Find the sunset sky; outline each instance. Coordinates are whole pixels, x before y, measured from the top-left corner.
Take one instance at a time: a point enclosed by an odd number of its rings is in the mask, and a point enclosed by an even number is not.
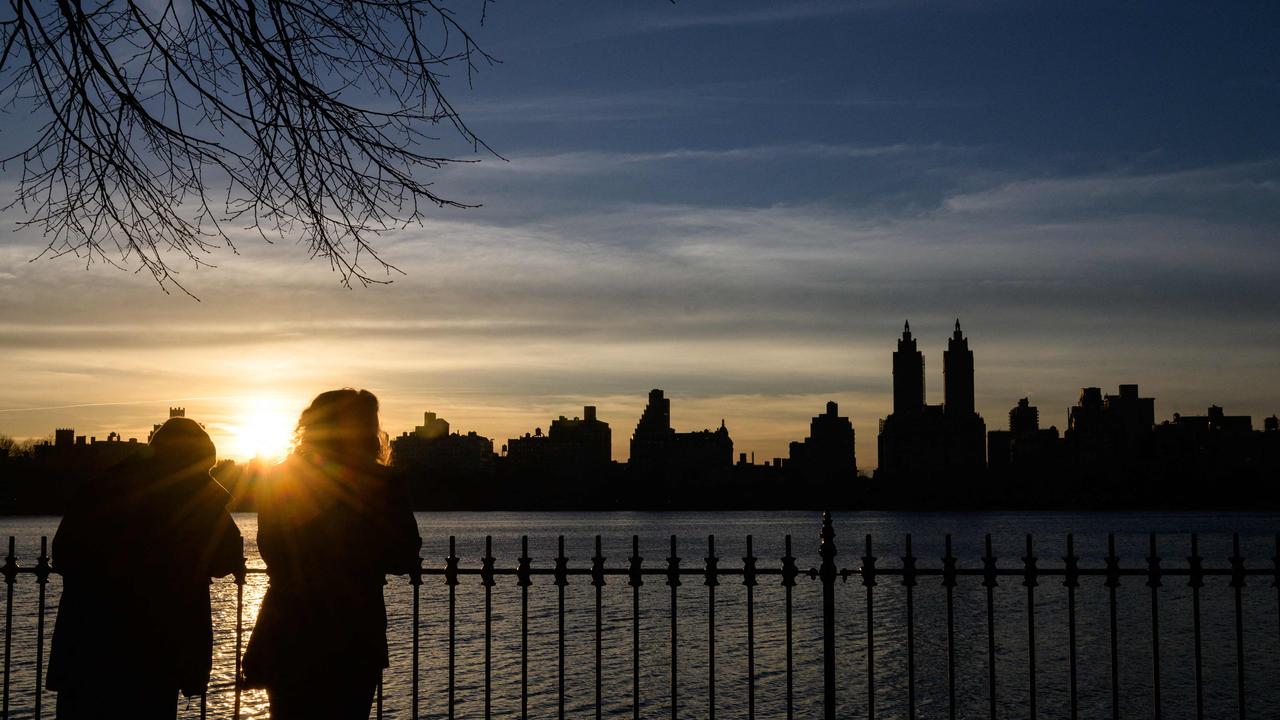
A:
[[[778,457],[831,399],[854,421],[859,468],[874,468],[877,421],[890,410],[890,353],[907,318],[926,356],[928,401],[942,400],[942,350],[958,316],[975,352],[977,403],[989,430],[1007,427],[1007,410],[1025,395],[1040,408],[1042,423],[1062,426],[1080,387],[1138,382],[1162,419],[1219,404],[1260,424],[1280,404],[1280,5],[1246,3],[792,2],[651,2],[624,3],[494,3],[477,38],[501,60],[452,98],[467,120],[507,161],[483,154],[435,175],[436,191],[480,208],[432,210],[427,223],[383,238],[384,258],[405,271],[391,285],[347,290],[302,248],[246,239],[181,279],[200,300],[162,293],[148,277],[69,257],[31,262],[43,241],[8,213],[0,259],[0,435],[43,438],[59,425],[102,438],[112,430],[140,438],[176,404],[207,425],[224,456],[253,454],[243,426],[266,419],[285,429],[312,395],[335,386],[366,387],[381,396],[385,428],[395,436],[435,410],[459,429],[505,441],[593,403],[613,429],[615,459],[622,459],[649,388],[666,389],[677,430],[728,425],[736,450]],[[10,195],[20,167],[9,165],[2,176]],[[31,120],[7,114],[0,131]]]

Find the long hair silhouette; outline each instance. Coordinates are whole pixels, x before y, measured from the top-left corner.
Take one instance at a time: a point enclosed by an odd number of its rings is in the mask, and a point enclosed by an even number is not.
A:
[[[416,567],[420,539],[405,489],[387,471],[387,440],[379,425],[377,397],[367,391],[346,388],[321,393],[302,413],[297,426],[294,450],[258,491],[258,547],[267,566],[270,584],[244,658],[245,685],[267,689],[273,718],[366,718],[382,671],[388,664],[385,606],[382,595],[385,575],[405,573]]]

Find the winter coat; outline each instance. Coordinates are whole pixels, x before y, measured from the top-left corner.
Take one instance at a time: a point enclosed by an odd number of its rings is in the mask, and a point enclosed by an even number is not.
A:
[[[211,577],[228,575],[243,564],[243,539],[226,508],[230,495],[205,472],[165,474],[145,459],[127,461],[86,486],[72,502],[55,535],[52,546],[52,569],[62,576],[63,589],[52,639],[47,681],[49,690],[94,688],[122,681],[192,695],[204,692],[209,681],[213,640],[209,586]]]
[[[270,582],[242,664],[247,687],[313,687],[321,689],[334,683],[369,683],[388,665],[385,606],[382,593],[386,574],[406,574],[417,567],[420,539],[404,486],[382,466],[371,463],[357,468],[295,453],[258,490],[258,548],[267,567]]]

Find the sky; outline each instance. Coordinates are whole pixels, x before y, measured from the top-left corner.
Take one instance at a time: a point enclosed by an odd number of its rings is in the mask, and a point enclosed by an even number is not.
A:
[[[491,3],[476,38],[502,62],[480,70],[471,88],[455,83],[453,101],[468,122],[503,158],[481,153],[432,177],[440,194],[480,207],[432,211],[425,222],[382,237],[383,257],[405,272],[388,285],[349,289],[301,247],[245,240],[211,258],[217,269],[186,268],[181,280],[200,300],[162,293],[148,277],[69,257],[37,260],[42,238],[5,214],[0,265],[0,434],[38,439],[65,425],[101,438],[111,431],[141,438],[177,404],[207,425],[225,457],[253,455],[255,432],[282,434],[311,396],[333,386],[367,387],[382,399],[384,426],[393,436],[418,424],[426,409],[501,443],[593,403],[612,428],[615,459],[622,460],[649,388],[665,388],[679,431],[728,425],[736,451],[777,458],[831,399],[854,423],[859,468],[874,469],[877,424],[891,406],[891,352],[907,319],[926,357],[927,401],[940,404],[945,341],[958,317],[975,353],[977,406],[989,429],[1007,428],[1007,411],[1025,396],[1060,430],[1081,387],[1135,383],[1156,400],[1157,419],[1204,412],[1211,402],[1260,421],[1280,409],[1280,7],[1269,3],[786,2]],[[13,141],[26,117],[0,116],[0,146]],[[0,177],[11,195],[18,169],[9,165]]]

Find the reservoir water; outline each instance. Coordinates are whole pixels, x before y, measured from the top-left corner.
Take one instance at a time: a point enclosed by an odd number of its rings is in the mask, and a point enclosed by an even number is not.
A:
[[[818,564],[819,513],[418,513],[425,567],[442,567],[453,535],[463,567],[479,567],[486,536],[491,536],[498,567],[515,567],[526,534],[534,567],[551,568],[561,534],[572,567],[589,567],[597,534],[609,567],[625,567],[636,534],[645,567],[664,567],[675,534],[683,568],[702,568],[712,533],[721,568],[741,567],[747,534],[752,536],[759,567],[778,567],[788,533],[802,573],[794,592],[794,681],[796,717],[821,716],[821,586],[806,573]],[[1102,568],[1108,533],[1114,533],[1124,567],[1146,567],[1149,533],[1155,532],[1164,568],[1186,567],[1191,532],[1197,532],[1205,567],[1226,568],[1236,532],[1249,568],[1273,568],[1280,515],[1157,513],[876,513],[836,513],[837,566],[858,569],[868,533],[881,568],[900,567],[907,532],[920,567],[939,567],[948,532],[961,568],[980,568],[984,535],[991,532],[1000,567],[1020,568],[1029,532],[1040,567],[1061,567],[1067,533],[1073,533],[1081,567]],[[1267,718],[1280,714],[1280,608],[1271,577],[1253,577],[1243,595],[1248,717]],[[1185,577],[1167,577],[1160,592],[1161,700],[1167,717],[1193,717],[1194,693],[1191,594]],[[1226,577],[1211,577],[1202,591],[1206,717],[1236,717],[1235,597]],[[1124,717],[1150,716],[1152,685],[1150,591],[1142,577],[1126,577],[1118,593],[1121,707]],[[986,717],[988,678],[985,590],[979,577],[962,577],[955,591],[956,716]],[[1036,688],[1040,718],[1068,718],[1068,652],[1065,590],[1058,578],[1045,578],[1035,594]],[[1080,717],[1111,716],[1109,609],[1103,578],[1086,577],[1077,592]],[[918,717],[948,716],[945,594],[938,577],[924,577],[914,592]],[[1023,717],[1028,709],[1027,596],[1019,578],[1003,577],[996,591],[997,693],[1001,717]],[[874,619],[877,715],[907,716],[905,594],[898,578],[882,577],[875,591]],[[747,715],[746,602],[740,579],[722,578],[716,593],[716,715],[728,719]],[[678,592],[678,716],[693,718],[708,716],[708,593],[699,576],[686,576]],[[647,577],[640,596],[641,715],[670,718],[670,589],[661,577]],[[576,576],[566,589],[566,716],[595,716],[595,593],[588,577]],[[603,591],[603,700],[605,717],[632,716],[632,592],[624,577],[610,577]],[[766,576],[755,590],[756,715],[785,717],[784,592],[776,576]],[[558,704],[557,591],[550,577],[538,576],[529,591],[529,716],[555,717]],[[866,591],[856,574],[836,587],[839,716],[866,716]],[[495,718],[520,716],[520,594],[514,577],[499,577],[493,592],[492,707]],[[483,717],[484,667],[483,589],[477,576],[464,576],[457,590],[456,691],[458,717]],[[422,587],[420,716],[447,717],[448,591],[443,578],[432,575]],[[409,718],[412,644],[411,587],[402,576],[386,586],[392,661],[384,679],[384,716]],[[33,716],[37,588],[31,575],[21,575],[15,588],[11,717]],[[227,578],[214,581],[215,661],[208,702],[209,717],[231,717],[234,667],[235,587]],[[58,517],[0,518],[0,536],[16,536],[20,564],[34,564],[41,535],[53,537]],[[246,638],[266,586],[266,576],[251,573],[245,592]],[[258,567],[255,515],[237,514],[250,567]],[[267,717],[266,695],[257,691],[243,693],[242,717]],[[56,574],[48,585],[46,644],[61,589]],[[199,701],[180,701],[180,717],[199,717]],[[45,693],[45,716],[52,716],[54,694]]]

